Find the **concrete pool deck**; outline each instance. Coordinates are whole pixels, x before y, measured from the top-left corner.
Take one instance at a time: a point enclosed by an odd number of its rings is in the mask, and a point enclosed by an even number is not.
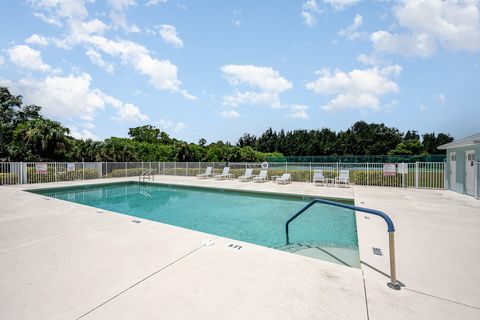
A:
[[[231,181],[201,180],[190,177],[156,176],[155,182],[268,192],[291,193],[334,198],[351,198],[358,205],[385,211],[395,221],[398,279],[406,286],[398,292],[387,288],[388,254],[386,227],[381,219],[357,213],[357,221],[362,269],[354,269],[319,260],[151,221],[24,192],[25,189],[111,182],[136,179],[110,179],[0,187],[0,319],[321,319],[480,319],[480,275],[477,270],[480,263],[480,201],[448,191],[367,187],[357,186],[347,189],[315,186],[307,183],[284,185]],[[373,255],[373,247],[381,249],[383,256]],[[236,250],[231,244],[243,246]]]

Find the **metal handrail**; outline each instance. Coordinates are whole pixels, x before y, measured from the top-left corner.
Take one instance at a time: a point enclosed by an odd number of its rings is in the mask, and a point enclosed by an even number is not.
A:
[[[314,199],[308,204],[288,220],[285,225],[286,231],[286,239],[287,245],[290,244],[289,237],[289,224],[300,215],[307,210],[312,206],[317,203],[321,203],[334,206],[363,212],[374,215],[379,216],[384,219],[387,225],[387,231],[389,235],[389,242],[390,264],[390,275],[391,281],[387,285],[391,288],[396,290],[400,290],[400,285],[397,280],[396,275],[395,251],[394,240],[394,234],[395,230],[393,222],[388,215],[381,211],[341,203],[327,200],[319,199]]]
[[[153,179],[151,180],[154,180],[154,174],[151,173],[155,171],[152,169],[148,169],[144,171],[139,175],[139,183],[141,179],[144,181],[145,181],[145,177],[148,176],[149,181],[151,176]]]

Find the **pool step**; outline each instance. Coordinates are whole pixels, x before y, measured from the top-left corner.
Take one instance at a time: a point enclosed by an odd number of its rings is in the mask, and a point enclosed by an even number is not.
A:
[[[284,245],[275,248],[280,250],[322,260],[350,267],[360,268],[360,263],[357,250],[342,248],[324,247],[317,245],[301,243],[292,243],[294,244]]]

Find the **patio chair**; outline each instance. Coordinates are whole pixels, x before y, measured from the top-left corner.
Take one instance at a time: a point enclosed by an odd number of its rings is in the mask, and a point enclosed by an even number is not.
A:
[[[350,186],[349,185],[349,170],[340,170],[339,175],[339,176],[335,178],[335,185],[342,185],[346,187]]]
[[[234,175],[229,173],[230,167],[224,167],[223,170],[222,174],[218,174],[213,176],[215,178],[221,180],[226,179],[230,179],[234,177]]]
[[[246,171],[245,172],[243,176],[238,177],[239,181],[243,181],[244,182],[248,181],[254,178],[253,171],[253,169],[252,168],[248,168],[244,170]]]
[[[211,176],[212,174],[212,167],[207,167],[204,173],[196,175],[198,176],[196,177],[203,178],[207,178]]]
[[[323,174],[323,170],[314,170],[313,183],[316,184],[318,183],[325,184],[326,180]]]
[[[274,181],[278,184],[287,184],[291,183],[291,175],[290,173],[286,173],[279,177]]]
[[[253,181],[256,182],[266,182],[268,179],[268,174],[267,176],[268,170],[261,170],[259,175],[253,178]]]

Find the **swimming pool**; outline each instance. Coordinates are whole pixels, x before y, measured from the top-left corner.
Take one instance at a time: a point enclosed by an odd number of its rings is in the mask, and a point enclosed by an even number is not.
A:
[[[121,183],[89,185],[51,189],[33,190],[34,193],[146,219],[264,246],[302,254],[355,267],[359,267],[358,244],[355,215],[353,210],[317,204],[290,224],[290,246],[285,246],[285,222],[312,199],[308,197],[266,194],[250,192],[159,184],[154,183],[121,182]]]

